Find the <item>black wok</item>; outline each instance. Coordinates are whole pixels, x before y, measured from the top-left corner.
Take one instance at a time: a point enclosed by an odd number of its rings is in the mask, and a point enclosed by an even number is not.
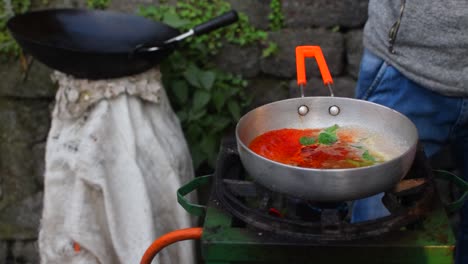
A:
[[[173,51],[177,43],[189,36],[203,34],[224,26],[234,23],[238,17],[236,11],[231,11],[198,26],[183,34],[176,29],[165,24],[140,17],[116,12],[78,9],[54,9],[31,12],[15,16],[7,22],[7,26],[15,39],[24,50],[38,60],[52,68],[79,78],[98,79],[115,78],[140,73],[156,65]]]

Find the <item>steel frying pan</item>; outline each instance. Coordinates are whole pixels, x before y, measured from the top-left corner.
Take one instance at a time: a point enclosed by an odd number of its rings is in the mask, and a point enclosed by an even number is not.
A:
[[[95,79],[102,79],[126,76],[142,72],[156,65],[173,51],[178,42],[193,35],[200,35],[233,23],[237,21],[238,17],[236,11],[231,11],[195,27],[191,30],[182,34],[178,30],[163,23],[157,22],[141,17],[117,12],[79,9],[51,9],[25,13],[15,16],[8,21],[7,26],[15,39],[25,51],[49,67],[80,78]]]
[[[414,124],[406,117],[398,112],[384,106],[362,100],[334,97],[306,97],[283,100],[264,105],[249,112],[242,117],[236,127],[236,136],[240,158],[244,167],[252,178],[259,183],[275,191],[310,200],[328,202],[354,200],[389,190],[399,182],[406,174],[411,166],[415,155],[418,138],[417,130]],[[343,169],[322,169],[306,168],[283,164],[263,157],[250,150],[248,146],[254,138],[268,131],[286,128],[295,128],[299,129],[328,127],[335,124],[342,126],[359,126],[379,134],[400,145],[399,151],[395,157],[382,163],[366,167]],[[304,61],[306,57],[316,57],[325,85],[330,87],[333,82],[321,50],[319,46],[301,46],[296,48],[297,73],[299,86],[303,86],[306,82]]]

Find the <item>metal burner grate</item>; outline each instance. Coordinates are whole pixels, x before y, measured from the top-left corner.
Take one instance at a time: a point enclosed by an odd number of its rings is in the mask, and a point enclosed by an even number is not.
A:
[[[322,243],[333,241],[344,241],[379,236],[388,232],[409,226],[423,219],[431,209],[435,195],[435,191],[432,182],[432,171],[421,147],[417,153],[412,168],[406,177],[392,190],[386,192],[383,201],[392,215],[369,221],[357,223],[350,223],[349,219],[351,202],[346,202],[334,204],[313,203],[271,191],[253,182],[243,168],[237,151],[235,139],[226,137],[223,142],[218,161],[215,177],[214,199],[220,202],[221,206],[236,218],[241,226],[243,222],[247,227],[301,240],[316,241]]]

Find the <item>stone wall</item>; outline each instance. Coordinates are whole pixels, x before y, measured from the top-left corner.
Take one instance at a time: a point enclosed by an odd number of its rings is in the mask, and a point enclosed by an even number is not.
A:
[[[235,46],[227,46],[219,56],[220,68],[242,74],[251,80],[249,88],[251,93],[256,95],[253,107],[273,101],[299,95],[299,89],[295,83],[296,75],[295,57],[294,48],[299,45],[317,45],[321,46],[335,82],[334,88],[336,96],[353,97],[362,49],[362,28],[367,18],[367,0],[332,1],[320,0],[311,1],[303,0],[296,0],[292,1],[282,1],[282,9],[285,19],[285,27],[281,30],[269,33],[269,40],[278,44],[279,52],[273,56],[265,59],[261,57],[261,47],[253,46],[242,48]],[[266,17],[270,10],[268,0],[253,1],[229,0],[234,8],[248,15],[252,24],[261,29],[268,30],[269,22]],[[320,76],[316,63],[308,58],[306,65],[309,82],[305,90],[306,95],[328,95],[328,91],[321,82]],[[254,6],[251,2],[255,2]]]
[[[34,60],[29,69],[26,73],[18,61],[3,61],[0,65],[0,233],[0,263],[38,263],[36,238],[40,219],[43,188],[44,156],[45,143],[50,123],[50,113],[56,89],[49,77],[51,70]],[[295,83],[295,63],[294,48],[298,45],[321,45],[335,82],[335,95],[352,97],[356,81],[361,52],[362,27],[366,20],[367,8],[367,0],[349,0],[339,1],[317,0],[289,0],[283,1],[282,8],[285,19],[285,28],[269,34],[270,39],[278,44],[279,52],[274,56],[265,59],[261,57],[261,46],[238,47],[227,45],[216,59],[220,68],[236,73],[241,73],[250,80],[249,90],[255,97],[252,107],[293,96],[298,96],[298,88]],[[268,31],[269,0],[230,0],[234,9],[246,13],[254,26]],[[312,60],[307,60],[307,70],[310,81],[306,88],[306,95],[329,95],[320,80],[317,68]],[[149,0],[113,0],[110,9],[131,13],[140,5],[148,5],[158,2]],[[51,6],[70,7],[84,7],[84,1],[62,0],[48,1]]]

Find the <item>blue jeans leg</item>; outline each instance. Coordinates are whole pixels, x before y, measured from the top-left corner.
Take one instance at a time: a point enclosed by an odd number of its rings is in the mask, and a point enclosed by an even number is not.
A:
[[[455,156],[464,179],[468,180],[468,99],[464,98],[444,96],[424,88],[408,79],[393,67],[365,49],[361,63],[360,74],[356,91],[356,98],[370,101],[387,106],[405,115],[412,120],[418,129],[419,138],[424,147],[425,154],[430,157],[437,153],[448,141],[455,141]],[[388,211],[381,202],[382,193],[374,196],[355,201],[352,217],[352,222],[359,222],[369,220],[373,218],[388,215]],[[466,202],[462,212],[461,232],[457,246],[457,255],[456,264],[468,264],[468,206]]]
[[[468,181],[468,121],[468,99],[464,99],[460,113],[460,117],[454,129],[454,136],[452,140],[452,145],[453,155],[460,171],[461,175],[463,175],[465,181]],[[455,264],[468,264],[468,204],[466,201],[460,212],[461,219],[457,243]]]

